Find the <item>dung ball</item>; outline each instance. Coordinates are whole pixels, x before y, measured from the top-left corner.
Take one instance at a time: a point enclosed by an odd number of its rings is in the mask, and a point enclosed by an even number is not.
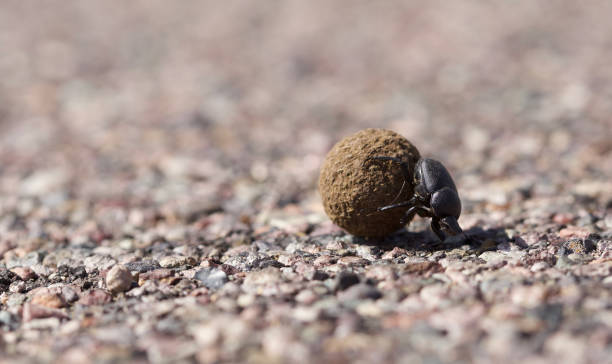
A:
[[[319,179],[319,189],[326,214],[337,225],[353,235],[364,237],[384,237],[403,227],[402,220],[408,207],[397,208],[384,211],[377,211],[381,207],[409,200],[413,195],[412,177],[416,163],[420,158],[418,150],[404,137],[392,131],[383,129],[365,129],[343,139],[336,144],[327,155],[323,163]],[[406,179],[399,164],[392,161],[374,160],[368,159],[377,156],[394,157],[408,164],[410,179]]]

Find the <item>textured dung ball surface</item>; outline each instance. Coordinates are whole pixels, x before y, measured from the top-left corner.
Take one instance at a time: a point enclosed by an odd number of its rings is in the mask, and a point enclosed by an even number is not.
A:
[[[408,208],[400,208],[379,212],[378,208],[391,204],[401,191],[395,202],[404,202],[413,196],[412,176],[414,168],[420,157],[418,150],[405,138],[393,131],[381,129],[365,129],[338,142],[327,155],[322,167],[319,182],[319,189],[326,213],[334,223],[353,235],[365,237],[382,237],[402,228],[400,220]],[[399,165],[391,161],[374,161],[366,159],[376,156],[396,157],[408,163],[411,179],[406,181]]]

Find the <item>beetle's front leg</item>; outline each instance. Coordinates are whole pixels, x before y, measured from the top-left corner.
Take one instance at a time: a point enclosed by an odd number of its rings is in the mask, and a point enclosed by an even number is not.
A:
[[[413,219],[416,214],[417,214],[422,217],[431,217],[432,213],[428,210],[425,208],[421,206],[414,206],[407,210],[404,216],[401,221],[401,225],[404,225]]]
[[[418,207],[414,206],[416,202],[416,198],[414,197],[409,200],[404,202],[403,202],[382,207],[377,210],[380,211],[385,211],[391,209],[408,206],[413,206],[408,210],[410,210]]]

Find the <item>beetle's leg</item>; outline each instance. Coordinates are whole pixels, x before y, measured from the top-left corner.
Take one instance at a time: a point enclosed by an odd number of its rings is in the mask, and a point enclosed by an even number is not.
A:
[[[431,223],[431,227],[433,231],[442,242],[446,239],[446,235],[445,234],[441,229],[439,221],[439,219],[435,217],[433,217]]]
[[[385,211],[391,209],[400,207],[411,206],[411,208],[417,208],[416,212],[419,208],[423,210],[425,214],[430,212],[429,211],[421,206],[422,202],[418,196],[413,196],[410,200],[400,203],[390,205],[379,208],[378,211]],[[428,215],[426,216],[430,216],[432,215]]]
[[[433,213],[428,209],[423,207],[420,207],[419,205],[419,209],[417,211],[418,215],[422,217],[434,217]]]
[[[422,217],[431,217],[432,215],[430,211],[425,208],[421,206],[414,206],[407,210],[407,211],[401,221],[401,225],[404,225],[410,221],[414,218],[415,214],[417,214]]]
[[[401,226],[403,226],[407,223],[412,220],[414,216],[417,212],[419,208],[418,206],[414,206],[409,209],[406,212],[404,216],[401,220]]]
[[[412,177],[410,171],[409,165],[405,162],[400,159],[395,157],[383,156],[372,156],[374,157],[369,157],[365,160],[373,160],[392,161],[400,165],[402,172],[403,175],[406,181],[411,181]]]
[[[414,203],[411,198],[411,200],[406,201],[404,202],[386,206],[379,208],[378,207],[378,211],[384,211],[396,208],[408,206],[413,205]]]

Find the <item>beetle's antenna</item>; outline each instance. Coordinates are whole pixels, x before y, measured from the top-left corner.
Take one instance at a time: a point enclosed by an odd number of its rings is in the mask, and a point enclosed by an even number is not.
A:
[[[388,206],[393,205],[399,198],[402,194],[405,187],[407,181],[410,177],[410,173],[409,162],[404,162],[400,159],[395,157],[381,156],[374,156],[368,157],[365,161],[379,160],[382,161],[391,161],[396,163],[400,165],[404,179],[401,187],[398,193],[395,197],[389,204]],[[380,207],[378,210],[380,211]]]
[[[390,205],[394,204],[401,195],[405,186],[406,182],[406,180],[404,180],[401,187],[399,192],[395,197],[389,204]]]

